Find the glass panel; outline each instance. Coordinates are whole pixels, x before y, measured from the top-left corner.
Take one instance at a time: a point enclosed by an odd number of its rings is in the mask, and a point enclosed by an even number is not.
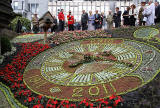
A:
[[[35,8],[35,4],[31,4],[31,12],[34,13],[36,12]]]
[[[15,1],[14,4],[14,10],[18,10],[18,1]]]
[[[48,12],[49,10],[52,14],[52,7],[50,6],[48,6]]]

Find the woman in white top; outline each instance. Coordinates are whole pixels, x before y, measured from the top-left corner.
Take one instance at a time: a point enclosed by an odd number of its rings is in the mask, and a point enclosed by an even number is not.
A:
[[[151,0],[148,4],[150,5],[148,7],[144,9],[143,15],[145,16],[144,19],[145,22],[146,20],[146,25],[149,26],[154,25],[155,24],[154,20],[155,16],[155,5]]]
[[[95,18],[93,14],[92,15],[92,11],[89,11],[88,20],[88,30],[95,30],[94,23]]]
[[[136,6],[133,4],[132,3],[131,8],[129,12],[130,20],[129,18],[130,26],[135,26],[135,24],[137,16]]]

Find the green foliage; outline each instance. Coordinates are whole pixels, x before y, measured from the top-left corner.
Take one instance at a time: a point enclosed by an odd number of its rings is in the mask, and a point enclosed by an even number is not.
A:
[[[16,18],[12,20],[11,24],[11,28],[15,31],[18,19],[21,21],[22,26],[24,26],[28,32],[29,30],[30,32],[31,26],[31,21],[23,17],[17,16]]]
[[[11,51],[11,44],[8,38],[6,37],[1,37],[1,53],[2,55],[7,52],[10,51]]]

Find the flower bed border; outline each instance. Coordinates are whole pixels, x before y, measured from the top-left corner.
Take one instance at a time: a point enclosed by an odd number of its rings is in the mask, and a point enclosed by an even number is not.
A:
[[[149,41],[147,42],[155,43],[159,43],[160,45],[159,41],[160,43],[160,39],[156,37],[159,33],[160,35],[160,31],[156,28],[152,27],[144,27],[137,29],[133,34],[133,35],[135,38],[139,38],[145,40]],[[135,34],[140,30],[143,29],[147,29],[145,28],[149,28],[156,31],[158,34],[153,36],[151,33],[149,36],[145,37],[139,37]],[[156,39],[158,42],[151,41],[152,39]],[[152,32],[152,31],[151,30],[151,32]]]

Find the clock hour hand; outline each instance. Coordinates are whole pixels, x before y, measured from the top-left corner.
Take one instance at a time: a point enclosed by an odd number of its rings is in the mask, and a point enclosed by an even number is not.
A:
[[[117,60],[115,56],[114,56],[110,50],[106,51],[97,53],[99,54],[86,53],[86,54],[78,52],[75,52],[73,51],[69,53],[74,54],[83,55],[83,59],[80,60],[76,62],[71,64],[72,65],[68,65],[71,67],[75,67],[81,65],[79,64],[87,63],[95,61],[100,61],[98,60],[103,61],[109,61],[118,63],[128,65],[126,66],[133,67],[133,64],[125,61],[121,61]]]
[[[80,65],[81,64],[85,63],[89,63],[95,60],[94,59],[94,58],[92,54],[81,54],[83,55],[83,59],[80,59],[80,60],[69,65],[69,67],[76,67]]]

